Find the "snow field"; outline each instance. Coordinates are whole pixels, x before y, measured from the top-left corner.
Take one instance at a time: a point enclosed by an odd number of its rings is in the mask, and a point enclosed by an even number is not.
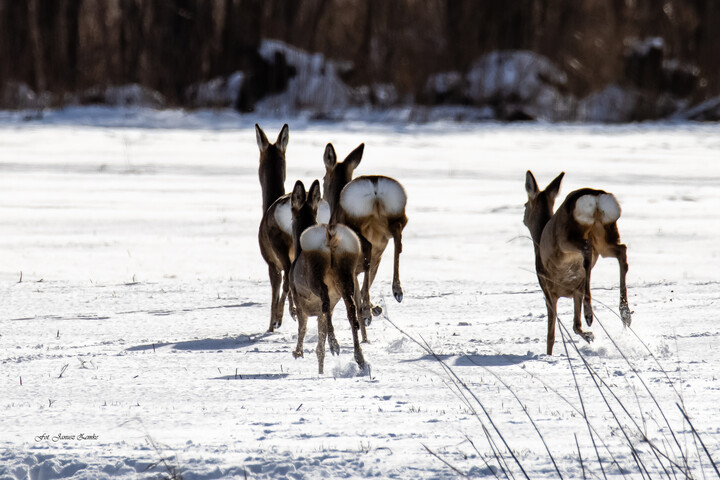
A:
[[[371,294],[386,310],[367,330],[371,343],[362,346],[370,371],[360,373],[353,361],[349,327],[341,303],[333,315],[342,355],[326,358],[326,374],[318,376],[314,348],[317,326],[311,319],[303,359],[292,359],[297,327],[287,313],[278,332],[266,335],[270,294],[267,272],[256,242],[261,210],[253,120],[201,113],[87,111],[99,127],[86,126],[82,109],[31,124],[0,117],[0,378],[3,436],[0,440],[0,478],[157,478],[165,472],[157,460],[166,455],[186,479],[235,478],[453,478],[456,473],[425,450],[424,445],[472,478],[501,473],[473,411],[455,394],[439,363],[392,325],[427,343],[480,399],[532,478],[557,478],[557,473],[521,407],[493,373],[514,390],[538,425],[565,479],[582,477],[576,437],[589,475],[601,476],[559,331],[553,357],[545,356],[546,317],[528,233],[522,222],[525,171],[531,168],[542,188],[561,171],[566,172],[558,203],[571,191],[586,186],[613,192],[623,209],[618,225],[629,258],[628,290],[634,330],[665,369],[673,386],[639,341],[604,304],[617,312],[618,263],[601,258],[593,272],[596,341],[589,345],[572,335],[580,351],[652,438],[677,459],[670,432],[639,379],[650,387],[683,447],[695,478],[713,472],[679,413],[675,388],[711,453],[720,457],[718,324],[720,229],[720,127],[679,125],[612,127],[581,126],[328,123],[290,122],[287,190],[298,177],[308,184],[323,173],[322,152],[328,141],[344,152],[365,141],[365,155],[355,175],[380,174],[398,179],[406,189],[408,218],[400,269],[406,299],[399,305],[391,296],[392,258],[387,252]],[[624,476],[611,463],[609,450],[631,479],[640,477],[624,438],[572,347],[568,346],[590,421],[608,448],[600,451],[609,478]],[[636,431],[633,438],[654,477],[664,475]],[[571,330],[572,303],[560,301],[559,321]],[[284,121],[260,120],[262,128],[274,139]],[[633,373],[600,324],[638,371]],[[59,433],[76,438],[52,441]]]

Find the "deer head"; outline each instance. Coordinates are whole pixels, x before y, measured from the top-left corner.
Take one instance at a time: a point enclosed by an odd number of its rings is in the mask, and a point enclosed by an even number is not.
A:
[[[270,144],[263,130],[255,123],[256,138],[260,152],[259,177],[262,190],[263,202],[263,211],[266,211],[274,201],[285,193],[284,188],[284,184],[286,176],[286,164],[285,155],[289,138],[289,129],[286,123],[282,128],[274,145]]]
[[[295,251],[295,258],[297,258],[301,252],[300,237],[304,230],[309,227],[317,224],[316,218],[318,206],[320,199],[320,186],[318,180],[314,180],[307,194],[304,185],[299,179],[295,184],[291,196],[293,243]]]
[[[552,216],[554,207],[555,200],[559,192],[561,182],[564,176],[564,172],[562,172],[547,186],[545,190],[540,191],[536,180],[532,172],[527,171],[526,176],[525,188],[528,195],[528,200],[525,205],[525,210],[523,223],[527,226],[530,231],[531,235],[536,246],[539,244],[543,229]]]
[[[364,143],[362,143],[348,155],[342,163],[337,163],[337,156],[334,148],[332,144],[328,143],[325,150],[323,158],[326,170],[323,180],[324,199],[328,202],[331,212],[334,212],[339,201],[341,190],[352,180],[354,171],[361,161],[364,150]]]

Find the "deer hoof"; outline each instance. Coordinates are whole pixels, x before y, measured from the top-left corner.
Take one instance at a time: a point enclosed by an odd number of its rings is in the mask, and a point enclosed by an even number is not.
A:
[[[303,357],[304,355],[302,350],[298,350],[296,349],[292,354],[295,359]]]
[[[359,314],[360,318],[360,319],[366,326],[370,325],[372,320],[372,316],[370,308],[366,306],[363,306],[360,310]]]
[[[399,284],[393,286],[393,293],[394,297],[398,303],[402,302],[403,298],[403,293],[402,289]]]
[[[586,315],[585,317],[587,326],[591,326],[593,322],[593,318],[592,314],[590,315]]]
[[[377,316],[381,315],[383,310],[381,306],[376,305],[372,307],[371,311],[373,316]]]
[[[357,363],[361,370],[365,370],[366,364],[363,355],[361,351],[359,351],[355,353],[355,359]]]
[[[593,339],[595,338],[593,333],[591,332],[585,332],[582,334],[582,338],[589,343],[590,343],[595,340]]]
[[[331,353],[335,355],[339,355],[340,351],[340,348],[338,343],[336,339],[334,338],[330,338],[329,340],[329,344]]]
[[[622,321],[625,326],[628,327],[631,325],[631,320],[632,322],[631,314],[634,312],[631,312],[628,305],[626,304],[621,304],[620,307],[620,312]]]

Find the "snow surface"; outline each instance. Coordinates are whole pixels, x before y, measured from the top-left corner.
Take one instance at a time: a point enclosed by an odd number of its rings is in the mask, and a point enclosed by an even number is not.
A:
[[[642,478],[627,441],[571,345],[575,345],[629,412],[624,415],[607,389],[603,390],[652,477],[666,476],[639,431],[681,466],[683,452],[695,478],[713,477],[713,469],[675,403],[682,403],[716,463],[720,457],[719,309],[720,303],[720,125],[561,126],[433,123],[425,125],[373,122],[316,123],[291,119],[287,187],[298,177],[307,183],[323,175],[323,147],[330,141],[344,151],[364,141],[367,147],[358,174],[382,174],[401,180],[409,196],[400,269],[405,295],[402,305],[391,298],[392,248],[388,249],[370,294],[385,310],[368,328],[370,344],[362,345],[369,371],[358,372],[342,305],[334,315],[341,356],[326,358],[326,374],[318,376],[313,346],[316,328],[311,322],[304,359],[292,359],[297,326],[287,313],[277,333],[267,334],[270,286],[257,243],[261,204],[254,122],[276,132],[286,120],[258,119],[229,113],[92,109],[51,112],[38,121],[23,113],[0,113],[0,426],[0,479],[160,478],[174,468],[186,479],[246,478],[452,478],[460,475],[426,449],[469,477],[504,476],[482,429],[487,428],[501,451],[506,451],[479,405],[455,388],[440,362],[392,325],[428,345],[482,403],[530,478],[557,478],[558,474],[523,408],[536,424],[564,478],[603,478],[582,409],[586,410],[605,474],[610,478]],[[543,186],[561,171],[567,172],[558,202],[571,190],[587,186],[614,192],[624,211],[618,223],[629,257],[628,290],[633,330],[624,329],[618,316],[618,267],[612,259],[601,259],[593,272],[596,341],[588,345],[571,333],[567,358],[559,331],[554,356],[545,356],[546,316],[534,269],[533,249],[522,221],[525,171],[531,169]],[[560,301],[560,323],[570,330],[572,304]],[[522,479],[518,465],[504,452],[508,467]]]

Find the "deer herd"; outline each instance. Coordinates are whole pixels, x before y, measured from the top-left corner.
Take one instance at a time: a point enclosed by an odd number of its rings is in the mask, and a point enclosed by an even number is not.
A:
[[[293,352],[294,358],[303,357],[303,345],[309,315],[317,317],[318,331],[316,352],[319,373],[323,374],[326,341],[332,354],[338,355],[340,350],[332,322],[333,309],[342,298],[353,335],[354,358],[361,369],[366,367],[360,341],[368,343],[366,328],[374,317],[382,313],[382,308],[371,303],[369,290],[375,279],[383,252],[392,237],[394,245],[392,292],[398,302],[402,302],[403,294],[399,273],[399,258],[402,251],[402,232],[408,220],[406,213],[407,195],[403,186],[393,178],[377,175],[352,176],[362,159],[364,148],[362,143],[339,163],[332,143],[326,146],[323,156],[325,171],[322,184],[316,179],[308,188],[298,179],[290,193],[285,193],[286,153],[289,137],[288,124],[283,125],[275,143],[271,144],[263,130],[255,124],[256,138],[260,152],[259,177],[262,191],[263,213],[258,235],[261,254],[267,263],[271,289],[269,333],[281,326],[286,299],[290,315],[298,322],[297,346]],[[589,327],[593,321],[590,286],[591,271],[599,256],[617,258],[620,270],[620,317],[627,327],[632,321],[627,299],[626,274],[628,268],[625,245],[620,242],[617,221],[621,212],[618,200],[609,192],[585,188],[571,192],[557,210],[553,210],[564,172],[541,191],[533,174],[528,170],[525,184],[528,200],[525,206],[524,220],[533,240],[538,280],[545,299],[548,323],[547,354],[552,354],[555,337],[558,299],[563,296],[574,300],[574,331],[589,343],[594,339],[593,334],[582,329],[581,312]],[[357,281],[362,272],[362,287]]]

